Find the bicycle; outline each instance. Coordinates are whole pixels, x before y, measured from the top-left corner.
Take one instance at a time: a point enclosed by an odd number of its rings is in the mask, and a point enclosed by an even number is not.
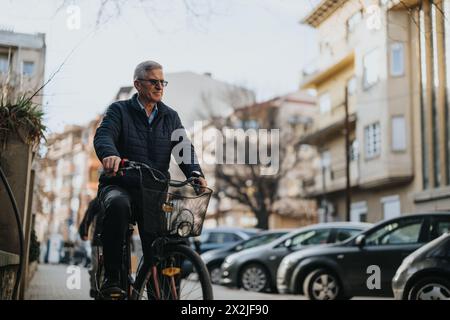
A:
[[[130,223],[123,247],[123,261],[120,276],[122,289],[126,292],[126,296],[118,295],[110,298],[114,300],[124,299],[135,300],[179,300],[183,299],[192,300],[196,298],[203,300],[213,300],[212,286],[207,268],[199,255],[191,247],[186,244],[186,238],[200,236],[212,191],[209,187],[200,187],[194,183],[197,178],[190,178],[182,182],[173,180],[168,180],[163,173],[143,163],[123,159],[118,174],[123,175],[130,170],[138,170],[143,194],[144,213],[151,216],[148,224],[144,223],[145,229],[157,236],[151,245],[151,260],[147,261],[142,257],[139,263],[135,279],[132,275],[131,260],[131,240],[134,230],[134,223]],[[96,299],[101,299],[100,288],[104,272],[102,252],[98,251],[98,268],[95,276],[96,290]],[[165,186],[165,190],[147,188],[142,182],[142,170],[149,172],[152,179]]]

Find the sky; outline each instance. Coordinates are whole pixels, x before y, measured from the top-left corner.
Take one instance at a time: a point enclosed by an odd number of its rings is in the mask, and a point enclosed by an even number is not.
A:
[[[312,9],[318,0],[189,0],[195,13],[189,11],[182,0],[115,0],[121,4],[119,15],[113,5],[107,6],[98,22],[99,0],[0,0],[0,28],[12,29],[17,32],[34,33],[46,33],[46,80],[61,67],[54,77],[44,89],[44,109],[49,133],[61,132],[66,124],[85,124],[109,105],[120,87],[131,85],[133,70],[138,63],[145,60],[155,60],[162,64],[166,73],[188,71],[200,73],[210,72],[215,79],[238,85],[254,90],[259,101],[298,90],[301,71],[318,53],[317,35],[314,29],[298,23]]]

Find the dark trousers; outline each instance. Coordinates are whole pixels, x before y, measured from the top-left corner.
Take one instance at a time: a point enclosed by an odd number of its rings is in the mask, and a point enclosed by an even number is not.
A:
[[[135,220],[138,225],[142,246],[145,261],[151,257],[150,246],[155,238],[144,231],[142,212],[140,209],[140,200],[138,191],[128,191],[121,187],[116,185],[109,185],[101,188],[98,194],[99,200],[103,208],[103,216],[101,238],[103,246],[103,251],[105,270],[105,276],[113,278],[117,278],[120,272],[123,256],[123,247],[129,224]]]

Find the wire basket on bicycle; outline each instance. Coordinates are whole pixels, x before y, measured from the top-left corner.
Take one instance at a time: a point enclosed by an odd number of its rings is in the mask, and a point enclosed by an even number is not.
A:
[[[163,192],[151,188],[143,187],[143,205],[144,227],[145,231],[153,234],[169,236],[190,237],[199,236],[201,233],[212,190],[206,187],[202,193],[197,192],[198,188],[190,184],[182,186],[170,186],[168,192]]]
[[[201,187],[195,183],[195,178],[190,178],[183,182],[172,180],[168,180],[161,172],[142,163],[127,161],[123,170],[130,169],[139,169],[141,180],[142,206],[144,225],[144,231],[157,236],[173,236],[185,238],[199,236],[201,233],[209,202],[213,191],[207,187]],[[150,178],[145,179],[141,173],[146,172],[150,173]]]

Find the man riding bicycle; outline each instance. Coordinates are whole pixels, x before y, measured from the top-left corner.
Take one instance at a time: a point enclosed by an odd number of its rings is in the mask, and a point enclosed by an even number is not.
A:
[[[102,235],[103,252],[105,269],[105,277],[101,289],[101,293],[105,298],[126,294],[120,286],[120,271],[123,255],[122,248],[130,220],[137,221],[145,259],[149,259],[150,253],[149,248],[154,236],[144,232],[143,223],[142,205],[136,177],[117,175],[122,158],[144,163],[164,173],[169,178],[168,172],[172,150],[177,145],[181,143],[185,146],[179,154],[174,154],[181,170],[187,178],[194,177],[198,178],[198,183],[205,188],[207,184],[197,160],[193,146],[187,137],[183,126],[177,112],[162,102],[163,91],[168,82],[164,80],[163,68],[159,63],[152,61],[146,61],[139,64],[134,70],[134,86],[137,92],[131,99],[115,102],[110,105],[94,137],[94,147],[97,155],[106,171],[100,175],[98,197],[104,211]],[[175,134],[178,138],[174,139]]]

